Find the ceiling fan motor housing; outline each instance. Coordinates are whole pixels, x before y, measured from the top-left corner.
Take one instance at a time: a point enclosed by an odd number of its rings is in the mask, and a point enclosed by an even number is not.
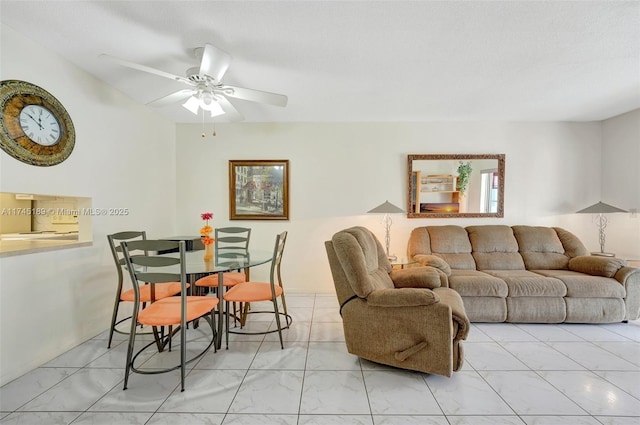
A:
[[[206,75],[203,75],[199,74],[199,67],[191,67],[193,68],[189,68],[186,72],[186,77],[191,81],[197,83],[207,83],[214,82],[212,78]]]

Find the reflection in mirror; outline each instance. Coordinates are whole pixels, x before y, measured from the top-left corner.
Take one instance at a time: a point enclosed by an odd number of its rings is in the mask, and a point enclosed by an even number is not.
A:
[[[408,200],[407,209],[409,218],[442,218],[465,217],[504,217],[504,196],[505,154],[476,155],[472,154],[408,154]]]

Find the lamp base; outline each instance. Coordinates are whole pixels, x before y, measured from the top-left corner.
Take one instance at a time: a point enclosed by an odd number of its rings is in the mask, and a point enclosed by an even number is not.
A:
[[[395,255],[388,255],[387,257],[390,262],[395,262],[397,260],[397,256]]]
[[[615,257],[615,253],[597,252],[591,252],[591,255],[595,256],[610,257]]]

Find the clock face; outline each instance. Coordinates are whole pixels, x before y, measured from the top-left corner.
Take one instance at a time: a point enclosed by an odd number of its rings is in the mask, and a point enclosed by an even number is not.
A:
[[[60,124],[50,111],[44,107],[39,105],[26,105],[21,111],[19,117],[20,125],[26,135],[34,142],[43,146],[51,146],[57,144],[61,135],[60,128]]]
[[[50,93],[40,87],[28,82],[17,80],[2,80],[0,84],[0,148],[13,157],[25,163],[38,166],[51,166],[61,163],[69,157],[75,145],[75,131],[73,123],[68,113],[62,104]]]

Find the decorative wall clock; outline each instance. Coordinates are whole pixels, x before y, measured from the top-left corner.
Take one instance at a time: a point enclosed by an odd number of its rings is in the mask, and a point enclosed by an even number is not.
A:
[[[51,166],[61,163],[70,156],[75,144],[75,131],[71,118],[62,104],[51,94],[42,88],[28,82],[17,80],[2,80],[0,84],[0,147],[11,156],[25,163],[38,166]]]

